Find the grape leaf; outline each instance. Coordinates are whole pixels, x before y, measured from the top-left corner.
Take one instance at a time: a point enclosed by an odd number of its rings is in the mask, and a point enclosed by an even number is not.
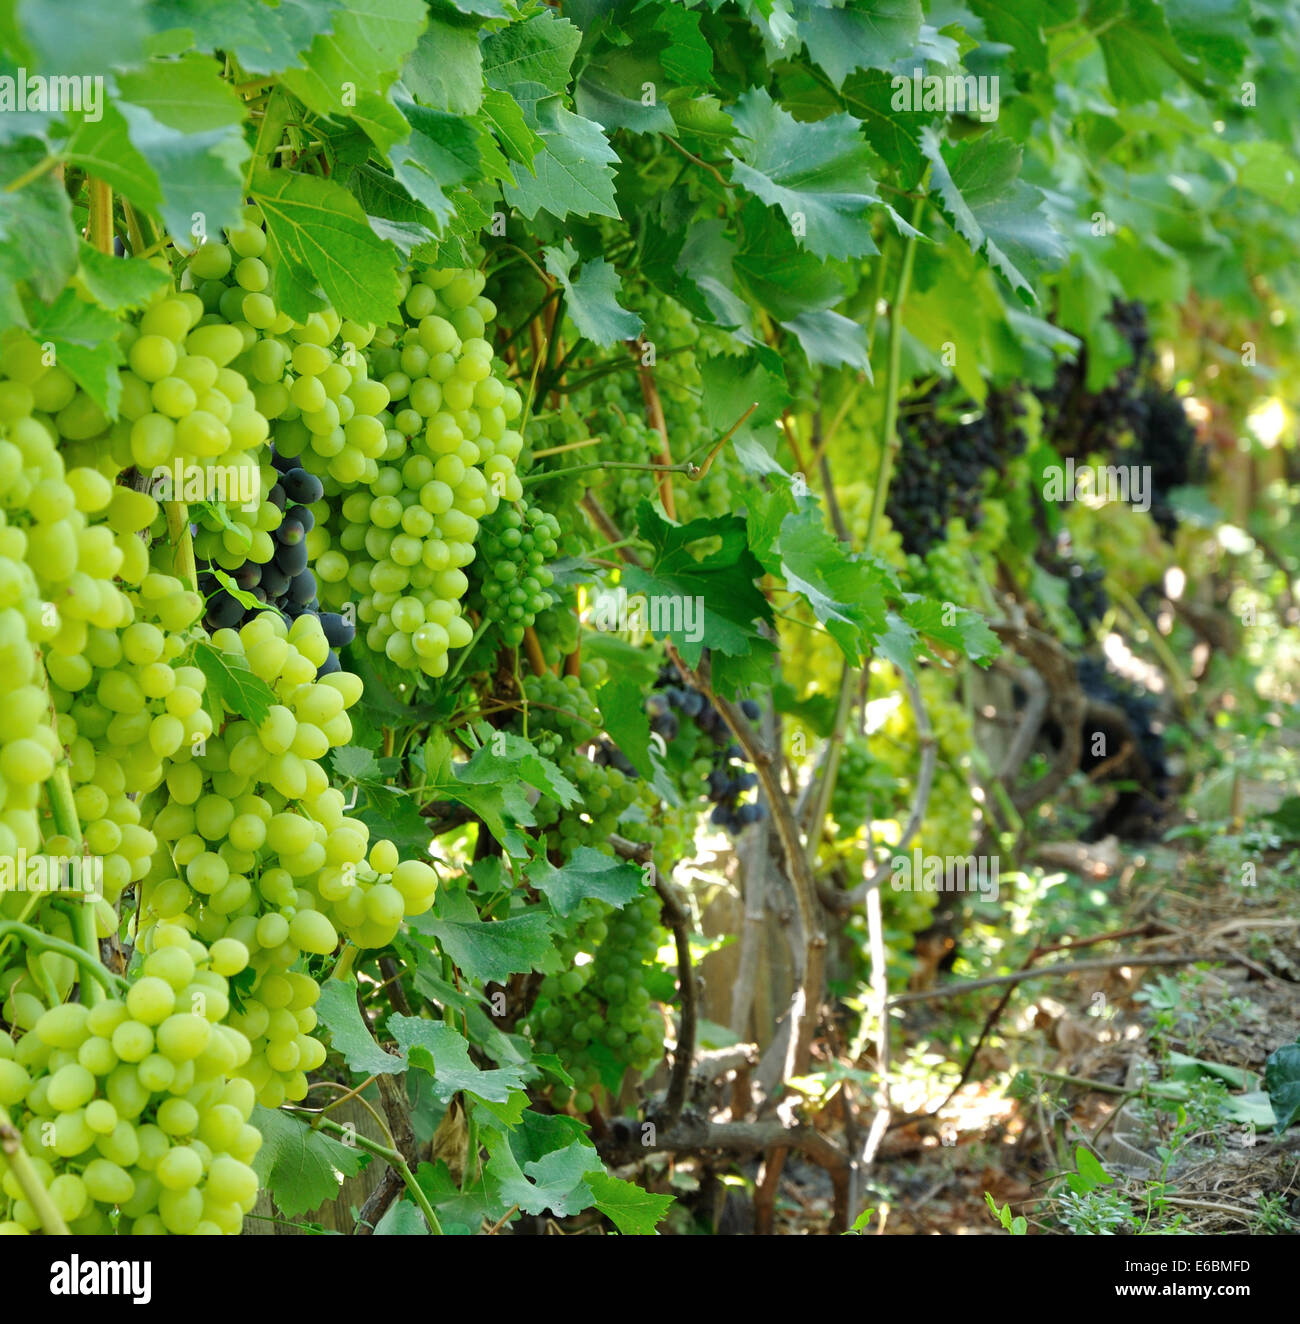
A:
[[[869,69],[853,75],[845,81],[841,89],[841,101],[860,122],[866,139],[881,158],[899,170],[901,182],[911,187],[919,180],[924,164],[919,142],[920,129],[938,119],[938,113],[918,111],[903,113],[894,111],[891,104],[894,93],[891,74],[883,70]]]
[[[411,921],[418,931],[436,939],[442,949],[468,978],[474,981],[503,983],[512,973],[535,971],[550,953],[552,942],[552,923],[541,907],[532,907],[532,913],[517,914],[502,920],[483,921],[478,919],[466,922],[440,918],[430,913]]]
[[[716,440],[730,431],[752,405],[759,405],[735,433],[735,438],[760,437],[775,441],[775,423],[791,398],[780,356],[765,346],[760,346],[741,356],[717,355],[704,360],[700,367],[703,408],[710,435],[702,439],[692,456],[698,459],[714,445]],[[728,457],[725,449],[714,464],[722,462]]]
[[[488,782],[494,779],[519,780],[545,794],[566,808],[580,801],[580,792],[555,763],[541,754],[533,744],[522,736],[493,728],[482,722],[477,729],[484,744],[459,771],[462,780],[469,782]]]
[[[98,252],[94,247],[83,241],[79,245],[80,274],[85,287],[100,305],[114,313],[137,309],[147,304],[158,291],[169,284],[166,274],[147,262],[137,258],[118,258]]]
[[[240,588],[234,580],[224,571],[215,567],[213,572],[218,582],[224,590],[249,610],[258,610],[264,607],[269,610],[275,610],[267,604],[261,602],[252,594]]]
[[[881,573],[871,562],[854,555],[827,530],[819,515],[813,517],[810,512],[791,512],[782,523],[779,544],[782,572],[789,587],[802,594],[850,662],[856,662],[869,650],[885,627],[885,588]]]
[[[968,609],[912,595],[906,595],[907,601],[901,613],[903,619],[920,634],[956,650],[980,665],[985,665],[1001,653],[1001,645],[981,615]]]
[[[403,68],[402,81],[422,104],[461,115],[473,115],[479,110],[484,98],[479,26],[475,21],[435,8],[430,11],[428,24]]]
[[[82,166],[88,173],[103,181],[142,210],[157,213],[162,203],[161,185],[153,167],[132,142],[128,121],[114,104],[109,103],[98,121],[83,120],[68,140],[62,155],[69,163]]]
[[[399,1199],[390,1205],[373,1230],[373,1235],[427,1235],[429,1230],[423,1213],[415,1203],[408,1199]]]
[[[858,323],[832,309],[804,311],[780,324],[794,334],[810,363],[834,367],[844,365],[864,373],[869,381],[874,381],[867,349],[865,329]]]
[[[71,206],[67,193],[53,173],[48,173],[13,191],[3,187],[40,164],[46,153],[38,143],[24,142],[0,152],[0,276],[12,291],[23,280],[27,280],[38,297],[55,300],[76,268],[78,243],[71,219]]]
[[[162,200],[157,208],[170,235],[187,248],[193,245],[194,216],[201,216],[207,234],[237,223],[243,201],[243,167],[251,152],[239,125],[225,125],[193,132],[172,127],[157,119],[148,106],[119,101],[114,109],[125,121],[132,151],[148,165],[149,174],[158,181]],[[137,168],[129,155],[119,163],[128,173]],[[134,188],[123,191],[135,197]],[[142,187],[150,188],[147,175]]]
[[[404,1050],[412,1066],[432,1073],[435,1096],[446,1102],[459,1091],[490,1102],[506,1103],[513,1091],[523,1089],[525,1082],[523,1070],[515,1066],[484,1070],[477,1067],[469,1056],[469,1043],[449,1025],[420,1017],[394,1014],[387,1020],[387,1028]]]
[[[361,1016],[357,1001],[357,984],[352,980],[329,979],[322,984],[316,1010],[320,1022],[328,1032],[331,1045],[343,1058],[349,1070],[359,1075],[399,1074],[406,1071],[408,1064],[404,1057],[385,1052],[376,1042]]]
[[[739,656],[768,651],[754,623],[771,621],[771,607],[755,583],[763,569],[747,546],[744,520],[734,516],[695,520],[685,525],[672,524],[643,499],[637,513],[638,532],[654,547],[654,561],[650,571],[628,566],[622,578],[630,594],[644,594],[650,620],[658,616],[657,637],[672,639],[689,666],[696,666],[704,648]],[[692,542],[715,537],[721,541],[720,549],[698,560],[688,549]]]
[[[580,333],[599,347],[608,347],[622,340],[634,338],[642,328],[641,319],[618,304],[619,278],[616,269],[602,258],[593,259],[578,266],[577,275],[572,274],[579,257],[567,239],[561,248],[549,247],[541,250],[546,267],[566,291],[565,310]]]
[[[970,0],[970,10],[981,19],[989,41],[1003,43],[1011,49],[1018,64],[1036,72],[1045,72],[1047,68],[1047,49],[1043,31],[1044,20],[1049,20],[1050,7],[1042,0]]]
[[[517,103],[530,123],[538,123],[539,102],[562,95],[568,87],[570,66],[582,40],[582,33],[576,26],[549,8],[520,23],[514,23],[486,36],[482,42],[483,79],[489,87],[508,93]]]
[[[920,0],[874,0],[868,5],[849,5],[830,7],[811,0],[796,0],[795,15],[798,21],[798,34],[812,59],[824,69],[838,88],[852,71],[865,67],[890,68],[898,58],[911,54],[921,31],[922,11]]]
[[[262,0],[152,0],[147,11],[156,34],[178,29],[189,32],[194,48],[207,52],[226,51],[234,55],[243,71],[250,74],[270,74],[301,66],[302,56],[317,36],[328,33],[344,0],[280,0],[273,6]]]
[[[224,652],[211,643],[201,640],[194,645],[193,662],[204,673],[208,694],[220,706],[258,726],[266,719],[276,699],[270,685],[252,672],[243,655]]]
[[[921,133],[922,150],[931,166],[931,179],[946,214],[974,252],[982,252],[992,267],[1001,273],[1025,303],[1037,303],[1037,297],[1023,267],[1030,275],[1063,262],[1067,252],[1059,235],[1052,230],[1043,211],[1043,194],[1019,178],[1021,148],[1009,139],[986,136],[967,140],[944,152],[936,131],[928,125]]]
[[[871,189],[872,155],[852,115],[832,115],[813,123],[800,123],[774,102],[764,89],[755,87],[738,100],[733,111],[736,126],[744,137],[732,151],[733,179],[751,193],[783,211],[796,238],[819,257],[850,258],[877,254],[871,231],[871,208],[881,201]]]
[[[648,49],[642,40],[629,47],[604,51],[586,65],[574,89],[574,104],[579,113],[601,124],[606,130],[623,129],[638,133],[673,133],[675,128],[673,118],[668,108],[660,99],[661,66],[654,52]]]
[[[339,1194],[339,1177],[356,1176],[366,1165],[370,1157],[356,1146],[343,1143],[310,1127],[286,1113],[256,1105],[251,1120],[264,1139],[251,1163],[262,1187],[268,1188],[278,1208],[290,1218],[316,1209]]]
[[[482,115],[493,131],[509,159],[531,169],[533,161],[542,144],[539,136],[527,123],[519,106],[504,92],[489,90],[483,97]]]
[[[259,170],[254,178],[253,197],[262,210],[270,243],[293,265],[309,270],[340,314],[360,321],[383,323],[397,319],[400,290],[393,247],[374,235],[359,205],[344,187],[330,180],[283,171]]]
[[[756,302],[779,320],[793,319],[803,313],[825,309],[838,302],[843,294],[840,279],[832,269],[810,252],[798,246],[788,226],[758,199],[750,198],[743,207],[740,218],[743,241],[733,260],[733,270],[741,285]]]
[[[220,77],[220,66],[210,59],[195,53],[188,53],[179,59],[153,60],[142,68],[117,76],[118,99],[146,108],[159,123],[187,134],[196,134],[219,128],[234,128],[238,137],[245,117],[245,107],[231,85]]]
[[[300,68],[287,69],[282,76],[286,86],[312,109],[324,115],[345,115],[363,93],[383,93],[414,49],[425,25],[427,9],[422,0],[347,0],[334,15],[330,31],[316,36]]]
[[[115,416],[121,392],[121,381],[118,369],[124,360],[119,341],[121,326],[117,319],[103,309],[80,298],[72,288],[66,288],[49,307],[41,307],[31,318],[31,333],[38,342],[53,344],[57,361],[78,383],[108,417]]]
[[[620,909],[643,891],[642,871],[634,865],[592,848],[584,846],[578,848],[562,866],[557,868],[544,859],[538,859],[529,869],[527,874],[529,885],[545,895],[556,914],[563,918],[572,914],[586,898],[595,898]]]
[[[679,297],[695,310],[695,300],[690,297],[692,290],[702,306],[719,326],[733,330],[736,337],[746,343],[753,343],[757,340],[753,311],[737,291],[736,262],[738,251],[720,219],[710,218],[695,222],[687,233],[675,266],[685,288]]]
[[[519,164],[512,165],[513,182],[507,182],[504,190],[507,201],[530,220],[543,208],[561,220],[570,215],[585,216],[596,214],[617,218],[619,214],[614,199],[614,178],[610,166],[618,159],[598,124],[566,110],[556,98],[541,103],[538,116],[538,131],[542,146],[532,161],[532,174]]]
[[[537,1215],[549,1210],[558,1217],[565,1217],[590,1207],[593,1197],[584,1177],[598,1166],[593,1147],[584,1139],[574,1139],[564,1148],[551,1151],[538,1160],[526,1162],[522,1168],[511,1148],[510,1137],[502,1131],[484,1130],[481,1139],[490,1156],[483,1171],[491,1191],[504,1207],[516,1205],[526,1213]]]
[[[611,1176],[602,1170],[591,1170],[583,1177],[592,1194],[596,1208],[614,1223],[620,1232],[626,1235],[654,1235],[656,1227],[674,1201],[674,1196],[649,1192],[629,1181]]]
[[[623,670],[612,668],[600,691],[599,701],[605,730],[619,750],[667,803],[675,807],[681,803],[676,787],[665,772],[652,741],[648,716],[645,711],[643,695],[652,677],[643,681]],[[593,641],[583,643],[588,656],[597,656],[599,651]],[[604,634],[601,639],[615,643],[623,642]]]
[[[394,96],[395,102],[410,123],[410,137],[390,148],[389,155],[394,175],[411,196],[425,207],[445,226],[455,210],[445,191],[475,178],[481,162],[477,130],[473,122],[458,115],[422,107],[398,91]]]
[[[149,33],[145,0],[115,0],[112,5],[77,5],[75,16],[68,13],[67,7],[42,0],[19,0],[9,5],[24,40],[29,73],[63,74],[86,71],[105,73],[116,68],[138,64],[144,57],[144,43]]]
[[[660,7],[654,21],[655,30],[666,35],[667,43],[660,53],[660,63],[666,75],[675,83],[682,86],[710,87],[714,86],[713,71],[713,51],[701,30],[700,12],[671,3]]]

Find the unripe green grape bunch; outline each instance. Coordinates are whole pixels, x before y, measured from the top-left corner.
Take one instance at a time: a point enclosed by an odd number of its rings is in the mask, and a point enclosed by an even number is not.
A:
[[[477,604],[488,619],[500,625],[502,639],[510,646],[518,646],[538,616],[551,604],[550,588],[555,579],[547,563],[557,555],[560,527],[557,519],[534,505],[524,508],[504,504],[482,524],[479,542]]]
[[[603,728],[600,712],[590,694],[599,684],[604,671],[597,663],[583,663],[581,676],[556,676],[549,672],[525,678],[524,688],[529,707],[528,736],[543,755],[552,760],[579,791],[578,803],[566,809],[547,797],[540,799],[535,811],[539,830],[545,834],[548,848],[566,860],[580,845],[603,849],[625,810],[637,798],[637,780],[594,759]]]
[[[576,1113],[590,1113],[600,1097],[602,1074],[593,1047],[623,1071],[646,1072],[663,1056],[664,1021],[646,986],[646,977],[655,969],[656,955],[664,937],[657,894],[648,891],[617,912],[601,903],[590,903],[594,911],[560,953],[568,969],[545,977],[527,1023],[538,1051],[558,1054],[575,1083],[572,1095],[564,1087],[551,1091],[557,1103],[571,1102]],[[575,960],[579,953],[591,959]]]

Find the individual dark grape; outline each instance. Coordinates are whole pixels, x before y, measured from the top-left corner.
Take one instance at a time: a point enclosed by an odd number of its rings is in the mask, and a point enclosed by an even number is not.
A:
[[[308,553],[304,543],[300,542],[296,544],[280,544],[277,548],[273,560],[274,564],[286,575],[291,578],[302,573],[307,568]]]
[[[314,577],[309,570],[304,570],[292,579],[289,586],[288,594],[290,601],[296,605],[309,606],[315,598],[316,592],[316,585]]]
[[[212,628],[231,628],[241,621],[245,613],[245,608],[240,602],[223,589],[219,589],[208,599],[207,610],[207,620]]]
[[[342,615],[332,612],[322,612],[320,616],[321,624],[327,640],[331,647],[337,649],[346,646],[355,636],[355,627],[348,622]]]
[[[260,584],[270,599],[279,599],[287,593],[291,580],[290,576],[273,563],[263,567]]]
[[[324,494],[324,487],[317,476],[302,468],[295,468],[285,472],[282,484],[289,499],[295,503],[311,503],[320,500]]]

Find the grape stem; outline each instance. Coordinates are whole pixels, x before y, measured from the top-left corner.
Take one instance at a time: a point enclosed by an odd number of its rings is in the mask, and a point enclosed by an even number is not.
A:
[[[111,256],[114,251],[113,198],[111,187],[102,180],[93,177],[90,182],[90,196],[87,241],[101,253]]]
[[[61,163],[60,157],[52,155],[45,158],[34,166],[21,174],[7,184],[4,191],[8,193],[15,192],[38,179]]]
[[[87,858],[72,786],[70,764],[65,750],[46,787],[56,832],[68,839],[84,862]],[[94,910],[84,901],[71,909],[70,918],[77,947],[101,969]],[[97,982],[82,979],[80,993],[81,1001],[90,1007],[102,999],[102,990]],[[42,681],[51,704],[51,714],[53,718],[53,703],[48,688],[48,675],[42,666]]]
[[[546,673],[548,669],[539,638],[533,626],[527,626],[524,632],[524,649],[534,675],[540,676]]]
[[[723,436],[718,440],[696,472],[687,474],[691,482],[699,482],[706,476],[713,462],[726,444],[757,409],[759,402],[753,402],[742,414]]]
[[[77,964],[108,992],[125,992],[127,985],[124,979],[107,970],[96,957],[89,954],[76,945],[52,935],[45,934],[31,926],[17,921],[0,920],[0,936],[14,934],[23,945],[37,951],[48,951],[64,956]]]
[[[637,373],[650,427],[659,434],[661,441],[659,490],[661,502],[669,519],[676,521],[675,500],[670,473],[675,472],[664,412],[654,377],[653,369],[644,359],[644,340],[639,336],[632,347],[637,360]]]
[[[185,503],[173,501],[165,503],[166,519],[169,540],[173,547],[173,568],[178,578],[183,579],[191,590],[198,592],[197,573],[187,507]]]
[[[605,438],[598,436],[593,436],[584,439],[547,448],[533,452],[533,459],[535,460],[566,452],[588,447],[602,442]]]
[[[903,310],[910,284],[916,248],[916,228],[920,222],[925,201],[917,199],[913,212],[912,223],[913,232],[905,243],[890,313],[886,391],[882,424],[879,466],[874,484],[871,512],[865,543],[866,551],[872,551],[886,503],[897,442],[896,430],[900,384]]]
[[[353,942],[346,942],[344,949],[330,974],[330,978],[345,980],[349,978],[360,950]]]
[[[42,1183],[23,1146],[21,1134],[13,1124],[6,1109],[0,1105],[0,1158],[13,1174],[26,1200],[38,1217],[43,1232],[49,1235],[69,1236],[69,1230],[48,1192]]]
[[[700,473],[699,467],[691,463],[665,465],[656,463],[612,462],[596,462],[530,474],[521,479],[521,485],[530,486],[558,476],[583,472],[604,471],[619,469],[668,473],[682,473],[692,478]]]
[[[373,1140],[352,1129],[322,1118],[317,1120],[319,1128],[344,1138],[348,1144],[353,1144],[388,1163],[401,1177],[412,1198],[423,1214],[431,1235],[442,1235],[443,1231],[436,1214],[426,1195],[416,1180],[404,1157],[395,1149]]]
[[[663,915],[674,936],[681,1001],[681,1018],[662,1118],[658,1122],[666,1131],[676,1125],[685,1106],[690,1075],[694,1059],[698,1018],[696,981],[691,962],[689,935],[689,917],[673,887],[654,864],[652,847],[647,843],[638,843],[612,833],[608,839],[616,855],[650,868],[652,882],[663,905]]]

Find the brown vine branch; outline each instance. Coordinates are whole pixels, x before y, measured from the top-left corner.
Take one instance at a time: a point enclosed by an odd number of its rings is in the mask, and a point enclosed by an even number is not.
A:
[[[647,420],[651,428],[659,433],[661,440],[660,463],[667,466],[674,465],[668,436],[667,425],[652,368],[644,360],[645,341],[639,336],[633,343],[633,352],[637,359],[637,373],[647,413]],[[660,472],[658,480],[661,502],[667,515],[672,520],[676,519],[675,501],[670,473]]]
[[[826,947],[814,877],[789,799],[781,784],[771,754],[759,740],[746,717],[735,704],[715,693],[709,681],[685,663],[677,649],[669,642],[665,649],[687,683],[707,698],[721,714],[756,772],[773,819],[794,894],[803,947],[799,984],[792,998],[789,1016],[789,1043],[779,1080],[784,1081],[807,1070],[820,1007]]]
[[[1032,979],[1119,968],[1208,963],[1246,964],[1245,960],[1229,953],[1217,954],[1200,953],[1180,955],[1129,955],[1110,958],[1099,958],[1025,970],[896,995],[889,1000],[890,1007],[915,1002],[941,1000],[988,988],[1020,983]]]
[[[691,959],[689,939],[689,917],[670,882],[664,878],[653,862],[653,851],[649,844],[633,842],[617,834],[610,834],[609,843],[621,858],[649,867],[653,884],[663,904],[663,915],[674,936],[681,998],[681,1016],[671,1074],[665,1102],[663,1126],[670,1128],[677,1123],[684,1107],[693,1063],[698,1021],[698,1003],[696,982]]]

